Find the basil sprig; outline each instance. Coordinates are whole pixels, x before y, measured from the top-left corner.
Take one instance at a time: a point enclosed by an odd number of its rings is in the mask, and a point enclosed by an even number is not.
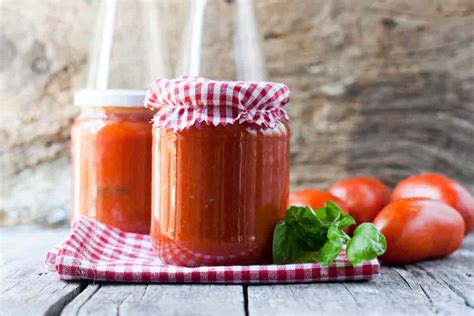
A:
[[[362,223],[355,228],[352,239],[348,243],[346,250],[346,255],[353,265],[356,266],[366,261],[368,261],[376,257],[385,253],[387,246],[385,236],[371,223]]]
[[[286,212],[285,219],[277,224],[274,230],[273,241],[273,263],[280,264],[314,262],[319,262],[328,266],[342,251],[343,245],[347,243],[346,252],[347,257],[354,266],[374,258],[384,253],[386,249],[386,243],[385,238],[372,223],[363,223],[356,228],[352,239],[342,230],[356,223],[354,219],[342,211],[333,201],[328,201],[325,207],[320,208],[314,211],[309,207],[292,206]]]

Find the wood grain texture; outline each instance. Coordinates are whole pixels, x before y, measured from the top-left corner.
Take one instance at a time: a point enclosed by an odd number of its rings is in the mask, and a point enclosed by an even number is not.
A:
[[[44,272],[38,272],[29,274],[24,271],[20,268],[15,270],[16,277],[3,280],[0,289],[0,309],[2,315],[10,315],[14,316],[19,315],[58,315],[65,306],[75,297],[81,292],[86,285],[78,282],[68,283],[59,280],[56,274]]]
[[[312,314],[338,315],[349,313],[355,315],[474,315],[474,233],[467,237],[462,248],[449,257],[405,266],[383,267],[381,276],[370,282],[360,282],[249,286],[148,284],[66,283],[58,280],[54,273],[48,273],[42,263],[46,249],[65,238],[68,230],[42,230],[30,227],[16,229],[0,229],[0,315],[7,315],[187,315],[191,314],[242,315],[277,315]]]
[[[248,286],[248,309],[250,315],[320,314],[325,315],[339,315],[350,311],[351,315],[469,315],[474,314],[473,298],[474,294],[474,235],[470,235],[461,249],[448,258],[421,262],[417,264],[397,267],[383,267],[381,276],[370,282],[356,282],[321,284],[304,284],[261,286]]]
[[[291,179],[294,187],[314,186],[324,188],[335,180],[351,175],[368,173],[378,176],[391,185],[409,174],[428,170],[446,173],[474,189],[474,59],[474,31],[474,3],[470,1],[327,1],[304,0],[291,2],[274,0],[259,2],[259,16],[264,34],[270,77],[288,83],[293,93],[292,102],[288,108],[292,117],[292,164]]]
[[[131,285],[107,284],[96,284],[90,286],[65,308],[62,315],[149,315],[157,314],[166,315],[245,315],[242,286],[236,285],[225,286],[221,285]]]
[[[58,315],[66,304],[67,304],[85,288],[86,284],[79,282],[64,282],[59,280],[56,274],[47,272],[43,262],[47,250],[55,244],[61,242],[67,234],[67,229],[45,231],[32,227],[25,227],[21,229],[7,229],[0,230],[0,247],[1,251],[0,260],[0,315]]]

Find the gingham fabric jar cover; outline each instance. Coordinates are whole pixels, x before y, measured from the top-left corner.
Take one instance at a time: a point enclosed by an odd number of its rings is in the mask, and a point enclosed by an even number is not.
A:
[[[170,128],[176,130],[181,130],[197,123],[206,123],[213,126],[248,122],[267,127],[274,127],[279,120],[290,120],[283,106],[289,102],[290,92],[287,86],[281,83],[267,82],[218,81],[195,77],[184,76],[176,79],[158,79],[150,85],[144,104],[148,108],[157,110],[154,120],[156,126],[160,128]]]

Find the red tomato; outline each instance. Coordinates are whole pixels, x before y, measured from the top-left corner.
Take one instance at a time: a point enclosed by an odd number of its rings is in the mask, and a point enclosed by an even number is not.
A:
[[[368,176],[357,176],[338,181],[329,188],[329,192],[344,201],[346,204],[352,217],[356,220],[357,224],[364,222],[371,222],[382,208],[389,202],[390,196],[390,190],[386,185],[376,178]]]
[[[390,203],[377,215],[374,221],[375,226],[385,235],[387,242],[387,252],[379,258],[384,262],[394,264],[402,264],[411,263],[426,259],[440,257],[449,255],[461,246],[463,240],[465,227],[463,219],[459,213],[452,207],[442,202],[425,198],[409,198],[398,200]]]
[[[393,191],[391,198],[392,201],[403,198],[414,197],[424,197],[442,201],[451,206],[459,212],[465,221],[466,234],[470,232],[474,227],[474,197],[461,185],[457,182],[443,175],[434,173],[425,173],[406,178],[399,182]]]
[[[349,211],[345,203],[335,196],[327,192],[314,189],[306,189],[290,193],[289,198],[289,206],[310,206],[314,210],[322,207],[326,205],[327,201],[331,200],[341,208],[344,212],[349,213]]]

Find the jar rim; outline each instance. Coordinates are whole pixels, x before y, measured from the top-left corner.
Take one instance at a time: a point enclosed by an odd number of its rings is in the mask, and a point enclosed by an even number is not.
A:
[[[135,90],[113,89],[83,89],[75,92],[74,97],[74,105],[81,107],[144,107],[144,102],[146,94],[146,90]]]

